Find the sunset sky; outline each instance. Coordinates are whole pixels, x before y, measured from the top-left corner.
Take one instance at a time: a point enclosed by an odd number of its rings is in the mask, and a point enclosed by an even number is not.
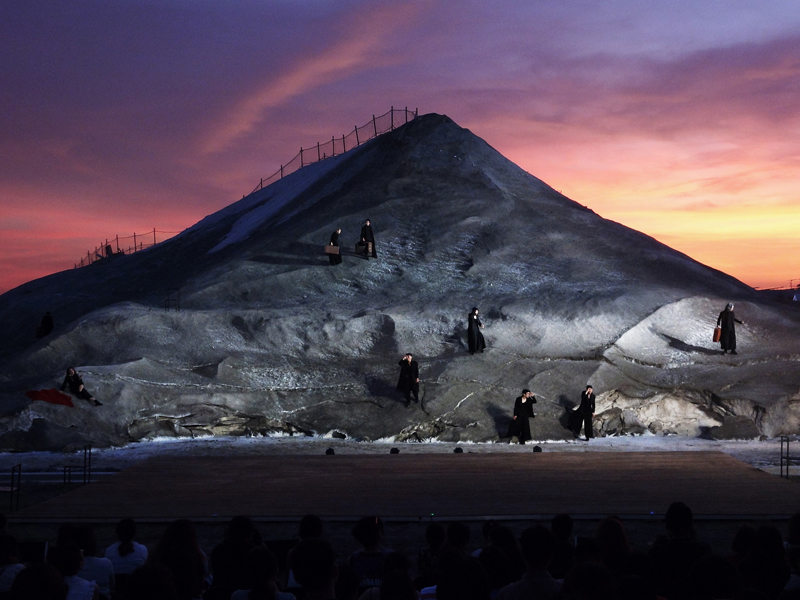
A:
[[[785,286],[800,274],[800,15],[797,0],[660,0],[532,0],[383,2],[379,0],[96,0],[12,0],[0,4],[0,293],[37,277],[69,268],[103,239],[153,230],[179,231],[236,200],[305,147],[349,131],[394,106],[446,114],[531,173],[601,215],[636,229],[757,287]]]

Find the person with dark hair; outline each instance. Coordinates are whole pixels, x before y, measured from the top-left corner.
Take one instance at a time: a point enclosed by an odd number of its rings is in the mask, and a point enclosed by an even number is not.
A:
[[[468,336],[468,346],[470,354],[474,354],[476,352],[484,352],[486,345],[484,337],[480,330],[484,328],[484,326],[480,320],[479,315],[479,310],[477,307],[473,307],[468,316],[468,326],[467,330]]]
[[[57,545],[47,556],[50,561],[60,573],[68,589],[67,595],[70,600],[99,600],[99,589],[96,583],[77,576],[83,565],[83,558],[81,550],[75,541],[66,541]]]
[[[77,372],[74,367],[68,367],[66,371],[66,375],[60,389],[64,391],[68,386],[71,393],[80,399],[84,399],[94,403],[95,407],[103,405],[91,395],[85,387],[81,377]]]
[[[551,531],[541,525],[536,525],[525,530],[520,537],[520,548],[526,569],[524,574],[520,580],[507,586],[501,590],[498,596],[498,600],[521,600],[529,598],[548,600],[556,597],[561,591],[561,583],[553,578],[548,571],[549,564],[555,550],[555,537]]]
[[[278,571],[278,563],[273,553],[263,545],[253,547],[247,554],[244,564],[244,568],[247,575],[248,589],[239,589],[230,596],[230,600],[295,600],[295,595],[279,591],[276,582]],[[213,564],[213,552],[212,554],[212,566]]]
[[[437,522],[431,522],[426,528],[426,547],[421,549],[418,554],[417,567],[418,575],[414,582],[415,589],[420,589],[435,585],[436,576],[438,572],[438,560],[439,554],[446,541],[446,531],[443,525]]]
[[[321,518],[313,514],[309,514],[302,517],[298,527],[298,535],[300,539],[317,538],[322,537],[323,529],[323,523]]]
[[[359,594],[372,587],[380,587],[382,577],[384,560],[392,551],[382,545],[384,529],[382,520],[376,516],[361,518],[352,529],[352,535],[363,548],[354,552],[348,559],[348,563],[359,576]]]
[[[206,584],[204,576],[203,565],[197,560],[197,556],[190,547],[178,545],[170,546],[160,557],[161,563],[171,572],[179,600],[196,600],[203,597],[203,591]]]
[[[496,547],[502,549],[507,558],[509,571],[512,578],[511,581],[518,581],[523,575],[526,569],[525,562],[518,542],[510,528],[504,525],[499,525],[491,529],[489,534],[491,543],[490,547]]]
[[[749,555],[739,566],[744,588],[757,590],[770,600],[776,598],[785,587],[791,576],[791,571],[787,559],[780,530],[771,525],[762,525],[757,529],[752,549]]]
[[[375,241],[374,233],[372,228],[370,219],[366,219],[365,223],[362,227],[360,237],[360,241],[365,244],[371,244],[371,253],[373,258],[377,258],[376,248]],[[368,258],[369,251],[366,256]]]
[[[491,530],[492,530],[500,525],[495,519],[490,519],[483,522],[481,529],[481,533],[483,541],[483,546],[479,548],[472,552],[471,556],[478,558],[484,548],[488,547],[492,543],[490,538]]]
[[[703,542],[696,539],[693,523],[693,513],[687,505],[681,502],[674,502],[669,507],[665,515],[665,527],[667,531],[667,537],[659,536],[654,542],[649,553],[654,562],[656,573],[657,595],[668,598],[672,598],[679,594],[691,568],[699,559],[711,553],[711,548]]]
[[[301,520],[298,526],[298,536],[301,541],[307,539],[317,539],[322,537],[323,531],[323,523],[321,518],[312,514],[306,514]],[[287,591],[298,590],[299,594],[300,586],[294,576],[293,571],[289,568],[285,587]],[[287,553],[287,563],[291,565],[291,554],[294,547]]]
[[[523,389],[520,397],[516,398],[514,406],[512,422],[509,429],[509,433],[508,437],[517,437],[520,444],[524,444],[528,440],[532,439],[529,419],[535,417],[533,410],[533,404],[537,403],[535,396],[529,389]]]
[[[751,524],[743,524],[737,530],[731,543],[730,547],[732,554],[727,557],[730,562],[737,566],[749,556],[752,550],[756,536],[756,530]]]
[[[735,323],[744,324],[734,316],[734,303],[728,303],[723,311],[718,315],[717,326],[721,328],[720,337],[720,343],[723,355],[730,351],[731,354],[737,354],[736,347],[736,342]]]
[[[45,563],[33,563],[18,574],[13,583],[10,592],[10,598],[17,600],[66,600],[68,589],[60,574],[52,565]]]
[[[551,521],[551,530],[555,537],[555,548],[553,557],[551,561],[549,571],[555,579],[562,580],[574,564],[575,548],[572,538],[573,528],[573,521],[570,515],[562,513],[554,516]]]
[[[109,559],[114,569],[115,576],[124,575],[129,575],[147,562],[148,552],[146,547],[134,541],[137,529],[133,519],[122,519],[116,526],[115,531],[119,541],[112,544],[104,551],[105,558]]]
[[[339,237],[341,233],[341,228],[337,228],[330,236],[330,241],[329,245],[335,247],[339,248]],[[342,263],[342,258],[340,252],[335,254],[329,254],[329,260],[331,265],[337,265]]]
[[[94,530],[91,525],[85,524],[75,528],[72,535],[73,540],[77,543],[82,552],[83,558],[83,565],[77,576],[83,579],[95,582],[99,589],[99,593],[102,598],[111,599],[115,586],[114,568],[110,560],[96,556],[97,550],[97,542]]]
[[[172,571],[168,562],[174,557],[178,557],[175,548],[183,548],[194,563],[197,571],[202,574],[202,579],[207,582],[209,578],[209,569],[208,558],[199,545],[194,524],[189,519],[179,519],[168,524],[149,557],[149,563],[165,566]]]
[[[398,363],[401,369],[396,390],[404,392],[406,406],[410,405],[411,394],[413,393],[415,403],[419,403],[419,367],[417,361],[413,360],[413,355],[407,352]]]
[[[261,537],[251,519],[246,516],[236,516],[229,522],[225,540],[216,546],[211,552],[210,561],[212,576],[212,584],[205,596],[205,600],[228,600],[234,591],[245,588],[247,581],[246,558],[252,549],[261,545]]]
[[[576,412],[578,417],[576,421],[576,427],[574,433],[576,437],[580,437],[581,426],[583,425],[586,442],[593,437],[593,419],[596,407],[596,398],[591,385],[587,385],[585,390],[581,394],[581,399],[580,404]]]
[[[624,575],[631,552],[629,542],[624,528],[620,520],[616,518],[608,517],[600,522],[594,536],[601,553],[603,563],[618,580]]]
[[[328,540],[311,538],[302,541],[292,550],[290,565],[298,582],[302,587],[306,596],[306,600],[335,600],[335,588],[338,572],[335,552]]]
[[[26,566],[18,561],[18,549],[16,539],[5,531],[0,530],[0,598],[5,593],[9,592],[16,577]]]

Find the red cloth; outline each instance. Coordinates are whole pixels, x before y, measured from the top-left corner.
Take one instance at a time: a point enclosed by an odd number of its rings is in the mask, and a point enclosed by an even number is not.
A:
[[[47,389],[43,390],[29,390],[24,394],[33,401],[43,401],[59,405],[70,407],[74,407],[71,397],[55,389]]]

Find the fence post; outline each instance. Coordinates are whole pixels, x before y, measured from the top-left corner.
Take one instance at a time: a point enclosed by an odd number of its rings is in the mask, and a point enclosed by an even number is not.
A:
[[[375,137],[377,137],[378,133],[377,132],[377,128],[375,115],[373,115],[373,125]]]
[[[135,231],[133,235],[134,241],[134,252],[138,251],[136,249],[137,244],[136,240],[136,236]]]
[[[357,143],[356,146],[359,146],[360,144],[358,133],[358,126],[355,126],[355,134]]]
[[[87,265],[90,264],[91,264],[90,257],[90,251],[87,250]]]
[[[406,106],[404,110],[404,115],[405,123],[408,123],[408,107]]]
[[[156,245],[156,231],[155,226],[153,232],[154,241],[154,245]]]
[[[116,247],[118,254],[119,252],[119,242],[118,233],[115,238],[116,242]]]
[[[263,189],[263,176],[260,181],[260,188],[258,189]]]
[[[300,152],[301,164],[301,169],[304,165],[303,158],[303,149],[301,146]]]
[[[343,133],[342,137],[343,147],[343,152],[346,152],[346,145],[345,136]]]
[[[335,136],[332,136],[332,156],[335,156]]]
[[[282,180],[283,176],[283,165],[281,165],[280,168],[280,177]]]
[[[392,130],[392,132],[394,128],[393,113],[394,112],[393,107],[390,107],[390,130]]]
[[[320,143],[318,141],[317,145],[318,157],[318,161],[322,160],[321,159]]]

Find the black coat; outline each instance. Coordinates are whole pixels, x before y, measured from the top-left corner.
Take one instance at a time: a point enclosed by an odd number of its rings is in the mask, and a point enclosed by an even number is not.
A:
[[[742,322],[736,318],[733,310],[728,310],[726,309],[719,314],[717,324],[721,329],[720,345],[723,350],[736,350],[736,342],[735,323],[743,324]]]
[[[482,324],[478,316],[471,312],[468,316],[468,344],[470,353],[478,352],[482,352],[486,347],[485,339],[480,330]]]
[[[80,386],[84,384],[81,377],[78,373],[74,373],[74,374],[66,376],[61,386],[61,391],[63,391],[68,387],[71,394],[78,395],[80,391]]]
[[[533,404],[538,403],[534,395],[524,401],[522,396],[521,396],[516,398],[514,407],[513,416],[517,418],[511,422],[508,437],[517,436],[520,442],[524,442],[531,439],[531,435],[529,419],[534,417],[533,408]]]
[[[372,242],[374,246],[375,239],[373,231],[371,225],[366,225],[366,224],[362,226],[361,233],[361,240],[367,242]]]
[[[585,390],[581,395],[581,400],[578,412],[585,416],[592,416],[595,412],[595,402],[596,398],[594,393],[588,394]]]
[[[419,369],[417,361],[413,360],[410,363],[404,360],[400,360],[398,364],[401,368],[398,384],[396,389],[403,392],[410,391],[419,390],[419,384],[417,380],[419,379]]]
[[[341,254],[329,254],[329,261],[331,265],[340,264],[342,261]],[[330,241],[330,245],[338,247],[339,246],[338,242],[340,234],[336,230],[331,234]]]
[[[375,239],[372,227],[366,224],[362,226],[361,233],[361,240],[365,242],[371,242],[372,246],[372,257],[377,258]]]

